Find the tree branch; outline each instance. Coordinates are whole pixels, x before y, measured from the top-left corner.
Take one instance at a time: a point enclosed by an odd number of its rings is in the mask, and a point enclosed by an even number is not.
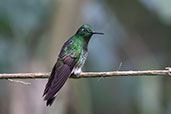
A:
[[[107,77],[124,76],[171,76],[171,67],[166,67],[166,69],[162,70],[155,70],[139,71],[120,71],[104,72],[83,72],[79,75],[77,77],[72,75],[70,78],[78,79],[81,78],[92,78]],[[41,79],[48,78],[50,74],[51,73],[15,73],[13,74],[0,74],[0,79]]]

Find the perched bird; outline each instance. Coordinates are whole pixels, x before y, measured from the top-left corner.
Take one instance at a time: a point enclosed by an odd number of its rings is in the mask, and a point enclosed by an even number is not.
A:
[[[90,25],[86,24],[84,24],[77,30],[76,34],[72,36],[69,40],[65,42],[58,56],[57,62],[56,63],[53,68],[47,83],[43,94],[45,102],[46,101],[47,101],[46,105],[48,106],[49,105],[51,106],[56,97],[57,92],[59,91],[66,81],[71,75],[73,72],[75,76],[77,76],[81,73],[81,69],[84,64],[87,57],[88,51],[88,44],[90,39],[93,34],[103,34],[105,33],[93,32],[91,29]]]

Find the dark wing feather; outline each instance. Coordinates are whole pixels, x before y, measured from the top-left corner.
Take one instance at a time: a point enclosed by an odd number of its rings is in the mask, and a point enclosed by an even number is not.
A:
[[[44,100],[47,100],[47,105],[51,105],[53,102],[57,93],[62,87],[68,78],[70,76],[74,66],[75,66],[76,62],[76,60],[70,56],[64,56],[60,61],[59,58],[53,69],[50,77],[46,86],[46,88],[44,92],[45,97]],[[63,61],[62,63],[60,62]]]
[[[48,91],[48,92],[45,97],[45,100],[49,100],[48,99],[53,97],[59,90],[67,79],[71,72],[71,70],[69,66],[67,65],[63,65],[59,70],[58,72],[57,70],[57,73],[54,78],[54,80],[53,80],[51,85]]]
[[[56,70],[55,72],[57,64],[58,63],[56,63],[53,68],[49,78],[48,80],[48,84],[47,82],[43,95],[44,96],[48,91],[54,78],[55,74]]]

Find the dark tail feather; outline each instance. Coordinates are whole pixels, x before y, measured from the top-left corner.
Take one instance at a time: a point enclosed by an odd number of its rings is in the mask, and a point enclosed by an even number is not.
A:
[[[49,106],[47,105],[51,106],[54,101],[56,97],[55,97],[48,99],[46,105]]]

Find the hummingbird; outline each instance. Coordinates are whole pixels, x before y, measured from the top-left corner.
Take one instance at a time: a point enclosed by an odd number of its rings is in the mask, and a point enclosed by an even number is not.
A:
[[[73,76],[78,76],[81,72],[81,68],[82,68],[86,60],[88,53],[88,44],[93,34],[105,34],[103,33],[97,32],[93,32],[90,25],[86,24],[84,24],[78,29],[76,33],[65,42],[58,56],[57,61],[53,68],[47,83],[43,94],[44,100],[48,102],[46,102],[47,107],[49,105],[51,106],[55,99],[57,94],[62,87],[65,83],[68,78],[73,74],[75,75]]]

